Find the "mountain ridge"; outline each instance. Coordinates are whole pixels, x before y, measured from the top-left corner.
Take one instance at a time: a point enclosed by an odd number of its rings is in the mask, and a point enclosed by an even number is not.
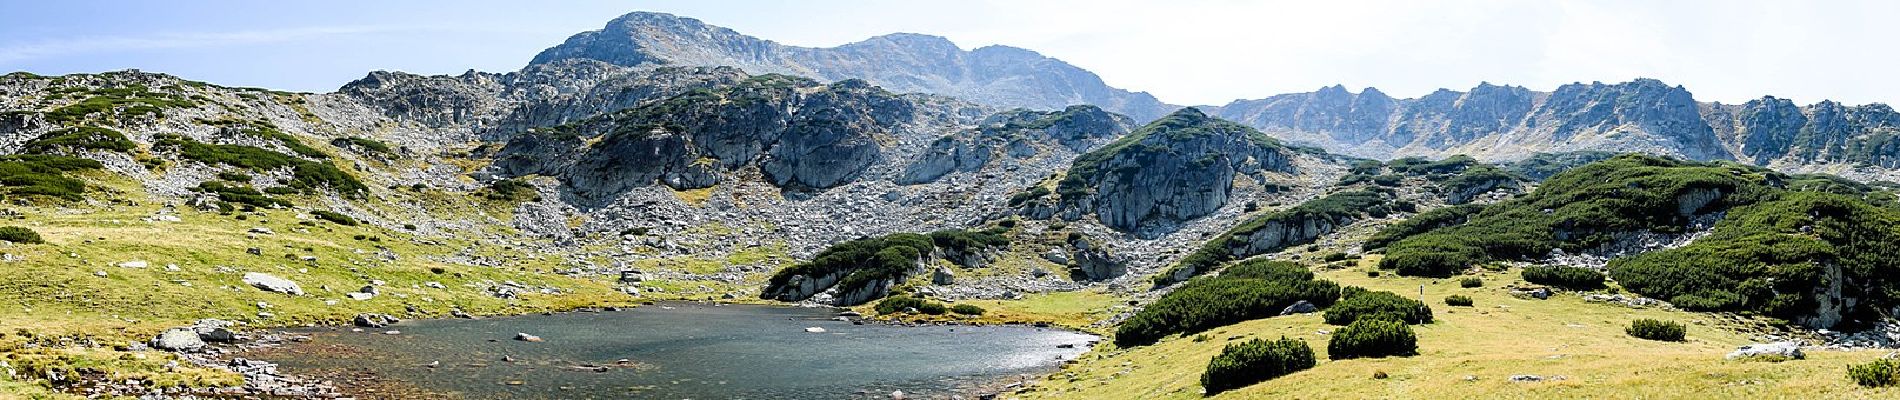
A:
[[[921,92],[947,95],[1002,108],[1058,110],[1073,104],[1093,104],[1146,122],[1174,108],[1148,94],[1110,87],[1092,72],[1023,48],[993,45],[965,51],[944,37],[913,33],[891,33],[829,48],[791,46],[745,34],[690,18],[651,12],[633,12],[614,19],[601,29],[577,34],[533,57],[529,65],[572,59],[590,59],[628,67],[642,67],[663,65],[734,66],[755,74],[776,73],[805,76],[826,81],[859,78],[898,92]]]
[[[1337,84],[1313,91],[1239,100],[1208,108],[1212,113],[1294,140],[1357,156],[1387,159],[1408,156],[1440,157],[1463,153],[1494,161],[1512,161],[1537,152],[1598,151],[1632,151],[1702,160],[1733,160],[1802,172],[1836,172],[1866,180],[1895,178],[1893,169],[1900,164],[1900,151],[1890,137],[1900,129],[1900,115],[1884,104],[1846,105],[1826,99],[1804,106],[1771,95],[1738,104],[1697,101],[1686,88],[1646,77],[1620,83],[1570,83],[1548,92],[1484,82],[1464,92],[1442,89],[1414,98],[1394,98],[1370,87],[1354,93]]]

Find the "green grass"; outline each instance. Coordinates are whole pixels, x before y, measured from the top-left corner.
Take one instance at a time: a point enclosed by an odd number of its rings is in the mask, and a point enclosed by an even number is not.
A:
[[[1403,277],[1369,278],[1356,269],[1321,272],[1319,278],[1375,290],[1415,295],[1423,286],[1425,299],[1460,294],[1472,297],[1481,307],[1438,310],[1434,323],[1415,326],[1420,355],[1409,357],[1323,361],[1311,369],[1219,394],[1215,399],[1430,398],[1640,398],[1669,399],[1744,398],[1887,398],[1900,395],[1900,389],[1863,389],[1844,376],[1843,365],[1878,359],[1885,351],[1810,351],[1808,359],[1776,363],[1728,361],[1723,356],[1735,347],[1753,342],[1750,335],[1705,314],[1584,302],[1578,295],[1560,295],[1547,300],[1519,299],[1502,287],[1523,282],[1508,273],[1483,276],[1497,288],[1467,289],[1450,281]],[[1199,377],[1206,364],[1229,343],[1225,338],[1292,338],[1322,344],[1336,327],[1325,324],[1318,315],[1306,314],[1253,320],[1208,331],[1204,342],[1181,336],[1136,349],[1101,347],[1019,395],[1028,398],[1144,399],[1201,399]],[[1700,322],[1684,342],[1658,342],[1629,337],[1622,330],[1639,317]],[[1508,382],[1509,375],[1565,376],[1566,380],[1531,383]],[[1373,380],[1374,372],[1387,372],[1388,379]]]

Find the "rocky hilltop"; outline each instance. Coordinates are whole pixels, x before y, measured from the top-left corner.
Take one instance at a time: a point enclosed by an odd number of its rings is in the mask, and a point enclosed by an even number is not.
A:
[[[1004,46],[989,46],[967,51],[939,36],[903,33],[886,35],[827,49],[789,46],[704,23],[695,19],[659,13],[635,12],[616,18],[600,30],[583,32],[535,56],[530,65],[578,59],[595,60],[627,67],[676,66],[733,66],[755,74],[776,73],[809,77],[825,81],[860,79],[896,92],[919,92],[946,95],[996,107],[1059,110],[1074,104],[1090,104],[1143,121],[1154,119],[1174,108],[1146,93],[1111,88],[1092,72],[1026,49]]]
[[[1213,109],[1212,113],[1302,142],[1313,143],[1343,153],[1376,158],[1412,155],[1435,156],[1467,154],[1490,160],[1517,160],[1538,152],[1623,151],[1669,155],[1698,160],[1732,160],[1799,171],[1828,171],[1881,180],[1891,176],[1896,154],[1890,139],[1900,115],[1882,103],[1850,107],[1829,100],[1804,107],[1772,96],[1737,105],[1697,102],[1688,90],[1648,78],[1622,83],[1574,83],[1546,92],[1485,83],[1464,92],[1440,90],[1416,99],[1395,99],[1372,87],[1355,94],[1338,85],[1312,92],[1279,95],[1257,100],[1241,100]]]

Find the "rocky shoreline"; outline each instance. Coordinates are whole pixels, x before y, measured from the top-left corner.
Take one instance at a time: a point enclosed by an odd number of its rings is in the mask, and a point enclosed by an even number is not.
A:
[[[393,378],[381,376],[369,369],[347,368],[284,371],[273,361],[294,357],[360,358],[371,362],[382,358],[349,346],[314,343],[314,337],[330,332],[371,335],[406,335],[394,326],[399,318],[381,314],[366,313],[357,315],[350,323],[306,328],[271,327],[241,333],[230,330],[232,323],[213,319],[202,320],[192,325],[166,330],[146,344],[136,344],[134,350],[156,349],[171,352],[196,366],[234,372],[245,377],[243,386],[159,390],[142,386],[137,382],[111,382],[100,377],[70,386],[70,392],[92,396],[134,396],[144,399],[247,398],[293,399],[424,399],[457,398],[460,394],[421,387]],[[1035,386],[1040,376],[1059,368],[1059,364],[1046,371],[991,377],[973,377],[955,382],[951,398],[992,399]],[[1014,321],[994,322],[907,320],[896,318],[869,318],[848,309],[813,305],[787,305],[791,307],[823,307],[837,310],[837,319],[858,325],[913,326],[1020,326],[1088,333],[1043,322]],[[643,368],[643,364],[626,359],[610,366],[575,362],[572,368],[584,372],[616,368]],[[893,393],[864,389],[854,395],[859,398],[921,398],[917,394]],[[621,307],[584,308],[541,313],[545,315],[621,311]],[[727,303],[693,301],[682,304],[723,306]],[[514,314],[475,316],[463,314],[460,318],[506,317]],[[513,339],[531,341],[539,337],[524,333]],[[642,304],[655,307],[667,305],[648,301]],[[503,358],[502,363],[520,361]]]

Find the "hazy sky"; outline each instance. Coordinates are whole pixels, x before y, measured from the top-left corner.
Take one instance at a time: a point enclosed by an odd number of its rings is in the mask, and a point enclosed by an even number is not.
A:
[[[1214,104],[1342,83],[1355,90],[1372,85],[1396,97],[1415,97],[1441,87],[1464,89],[1483,81],[1549,90],[1564,83],[1655,78],[1688,87],[1700,99],[1734,103],[1769,94],[1807,103],[1827,98],[1851,103],[1900,102],[1899,1],[1202,1],[732,1],[686,0],[678,1],[340,1],[306,2],[244,1],[115,2],[109,1],[10,1],[0,4],[0,70],[55,74],[137,68],[222,84],[326,92],[376,69],[435,74],[519,69],[538,51],[631,10],[676,13],[790,45],[833,46],[895,31],[944,35],[966,49],[1001,43],[1031,49],[1098,73],[1113,86],[1148,92],[1175,104]]]

